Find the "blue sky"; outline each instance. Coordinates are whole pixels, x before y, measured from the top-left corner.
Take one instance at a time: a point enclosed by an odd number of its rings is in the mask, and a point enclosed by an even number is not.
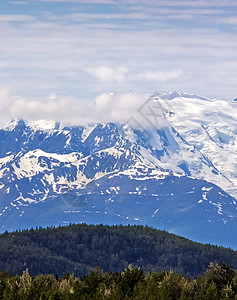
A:
[[[16,114],[15,99],[30,103],[46,97],[72,97],[83,100],[92,99],[104,92],[112,92],[126,93],[132,90],[138,93],[168,92],[172,90],[198,94],[210,97],[233,99],[237,97],[237,2],[232,0],[211,1],[207,0],[184,1],[160,0],[31,0],[1,0],[0,5],[0,102],[4,113],[7,106],[12,115]]]

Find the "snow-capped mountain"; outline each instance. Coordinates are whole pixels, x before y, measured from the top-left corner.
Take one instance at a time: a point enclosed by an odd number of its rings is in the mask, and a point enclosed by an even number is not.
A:
[[[236,149],[237,143],[236,135],[237,103],[232,101],[209,99],[197,96],[173,92],[164,95],[154,94],[127,122],[119,123],[90,124],[86,126],[64,126],[58,122],[13,120],[0,130],[0,225],[1,231],[42,226],[60,225],[76,222],[115,224],[133,224],[148,225],[163,229],[203,242],[208,242],[237,248],[237,243],[233,239],[237,224],[237,153]]]

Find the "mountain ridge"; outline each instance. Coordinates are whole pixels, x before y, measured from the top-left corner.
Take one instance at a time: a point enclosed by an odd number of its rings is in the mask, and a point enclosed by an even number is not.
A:
[[[235,267],[237,266],[237,252],[233,250],[208,244],[204,245],[170,233],[149,227],[139,226],[111,226],[79,224],[71,224],[71,225],[54,228],[50,227],[45,229],[41,228],[14,232],[6,232],[0,235],[1,255],[3,259],[0,262],[0,269],[8,271],[12,275],[20,274],[27,268],[32,276],[51,273],[60,277],[67,273],[74,273],[75,276],[83,276],[91,271],[90,270],[98,266],[105,272],[121,272],[131,264],[137,268],[141,268],[144,272],[164,270],[172,270],[179,273],[193,278],[204,273],[210,262],[215,263],[220,263],[225,262]],[[47,253],[47,259],[45,259],[45,253]]]
[[[214,123],[219,117],[221,125],[230,123],[230,133],[235,132],[233,125],[235,115],[230,109],[232,102],[223,103],[224,100],[209,100],[191,95],[185,103],[184,96],[173,92],[167,96],[155,95],[139,109],[139,118],[135,116],[126,123],[98,123],[85,126],[66,126],[54,121],[35,121],[13,120],[0,131],[1,148],[0,153],[0,223],[1,231],[36,226],[62,225],[71,222],[79,222],[117,224],[131,222],[135,224],[149,225],[189,237],[202,242],[214,242],[228,246],[237,247],[237,245],[231,238],[236,222],[237,215],[235,178],[227,171],[234,168],[230,163],[226,169],[221,161],[222,155],[231,149],[230,153],[235,159],[235,136],[225,134],[226,124],[221,130],[219,124],[215,133],[210,119],[211,111],[218,104],[228,108],[227,112],[233,116],[215,110],[212,112]],[[209,138],[205,140],[202,133],[209,134]]]

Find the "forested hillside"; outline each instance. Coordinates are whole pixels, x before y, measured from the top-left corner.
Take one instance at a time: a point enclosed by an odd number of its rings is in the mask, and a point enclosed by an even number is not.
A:
[[[89,273],[91,269],[99,266],[103,272],[122,272],[130,263],[135,268],[140,267],[146,272],[150,270],[154,271],[167,270],[171,269],[175,272],[191,277],[203,274],[211,262],[216,263],[225,262],[237,268],[237,252],[230,249],[214,246],[196,243],[184,238],[148,227],[136,226],[116,226],[92,225],[81,224],[77,225],[72,225],[63,227],[32,230],[27,230],[20,232],[3,233],[0,237],[0,270],[6,270],[12,275],[21,274],[27,267],[31,275],[44,274],[50,273],[60,277],[67,273],[72,273],[76,276],[80,277]]]

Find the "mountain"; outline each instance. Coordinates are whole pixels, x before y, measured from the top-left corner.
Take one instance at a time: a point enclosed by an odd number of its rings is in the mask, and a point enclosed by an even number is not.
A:
[[[124,123],[98,123],[85,126],[68,126],[52,121],[37,121],[13,120],[0,130],[0,224],[1,232],[38,226],[65,225],[71,222],[97,224],[128,224],[147,225],[166,230],[198,241],[217,244],[237,248],[237,243],[233,238],[237,224],[237,211],[236,200],[237,190],[236,115],[236,102],[232,101],[209,99],[198,96],[174,92],[161,95],[156,93]]]

